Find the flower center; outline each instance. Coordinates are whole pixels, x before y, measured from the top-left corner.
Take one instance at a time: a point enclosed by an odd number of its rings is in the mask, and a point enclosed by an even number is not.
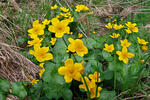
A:
[[[122,55],[123,59],[127,58],[127,53],[125,52],[126,53],[122,53]]]

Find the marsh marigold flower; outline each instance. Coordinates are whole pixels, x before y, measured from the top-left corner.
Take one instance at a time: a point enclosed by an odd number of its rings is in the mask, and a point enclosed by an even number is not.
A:
[[[28,40],[28,45],[29,43],[28,47],[36,45],[40,45],[41,47],[41,43],[43,40],[43,38],[39,39],[37,36],[36,38],[33,39],[35,40],[29,41]]]
[[[113,52],[114,48],[114,45],[113,44],[109,45],[106,43],[105,42],[105,46],[104,50],[108,52]]]
[[[44,72],[45,72],[44,63],[41,63],[40,66],[41,67],[39,75],[41,78]]]
[[[73,60],[73,59],[70,58],[65,61],[65,66],[62,66],[58,68],[58,72],[60,75],[64,75],[64,78],[66,83],[70,83],[73,79],[79,81],[81,80],[79,79],[81,79],[84,68],[83,64],[81,63],[75,63],[74,65]]]
[[[109,36],[112,38],[117,38],[121,35],[120,34],[112,33],[113,34]]]
[[[33,28],[29,29],[28,32],[29,34],[28,35],[33,39],[37,37],[39,35],[43,35],[44,33],[44,31],[45,25],[40,24],[38,20],[37,20],[33,22]]]
[[[88,15],[90,15],[94,14],[94,12],[89,12]]]
[[[144,45],[141,47],[143,51],[144,51],[148,50],[148,46]]]
[[[103,89],[100,87],[98,87],[97,93],[97,97],[96,96],[96,87],[97,89],[96,85],[94,88],[91,88],[90,93],[90,98],[94,99],[92,98],[94,98],[100,97],[100,91]]]
[[[55,6],[51,6],[52,11],[53,10],[58,8],[57,4],[53,5]]]
[[[126,32],[129,34],[133,32],[138,32],[138,28],[136,27],[136,23],[131,24],[133,23],[129,22],[128,22],[127,21],[126,26],[128,26],[128,29],[126,29]]]
[[[62,16],[66,18],[70,16],[71,15],[70,12],[66,12],[68,13],[60,13],[60,16]]]
[[[96,32],[94,31],[91,33],[96,34]]]
[[[81,34],[80,32],[78,35],[78,38],[82,38],[83,36],[82,32]]]
[[[144,45],[145,45],[149,42],[147,42],[143,39],[140,39],[139,37],[137,37],[138,43]]]
[[[108,29],[112,29],[112,27],[113,27],[111,23],[108,23],[108,24],[104,26]]]
[[[111,22],[114,23],[118,20],[115,19]]]
[[[114,24],[113,27],[115,30],[118,30],[123,28],[125,26],[121,24],[120,25]]]
[[[129,47],[131,45],[130,41],[129,43],[127,39],[123,40],[120,40],[122,48],[123,47]]]
[[[70,31],[70,27],[67,25],[69,24],[68,20],[64,20],[60,21],[56,18],[53,18],[51,21],[52,23],[53,24],[49,26],[48,30],[51,32],[55,33],[55,36],[58,38],[64,37],[62,36],[66,33],[69,33]]]
[[[56,38],[51,38],[50,44],[51,43],[53,46],[56,42]]]
[[[39,80],[34,79],[30,82],[32,85],[37,84],[37,83]]]
[[[101,82],[100,75],[101,74],[96,72],[93,74],[89,74],[89,78],[92,80],[96,82]]]
[[[69,21],[67,22],[73,22],[74,21],[74,17],[70,17],[67,19],[65,19]]]
[[[60,7],[60,9],[64,12],[68,12],[70,10],[64,7]]]
[[[128,52],[126,47],[124,47],[123,46],[122,51],[118,51],[115,53],[119,56],[119,60],[124,62],[126,65],[128,62],[128,58],[130,58],[134,57],[134,54],[129,52]]]
[[[48,60],[52,60],[53,59],[53,55],[50,53],[48,53],[49,49],[49,47],[41,47],[37,45],[38,46],[34,46],[34,51],[32,50],[29,51],[29,53],[35,56],[37,60],[37,61],[42,62]]]
[[[84,45],[82,40],[78,39],[75,40],[71,38],[70,38],[67,40],[71,43],[68,45],[68,50],[72,52],[76,52],[77,54],[78,55],[82,57],[89,52],[88,51],[88,50]]]
[[[91,80],[89,80],[89,78],[85,76],[84,77],[84,78],[87,84],[89,90],[90,92],[91,88],[94,88],[96,86],[95,81]],[[82,83],[84,84],[80,84],[79,87],[81,89],[85,89],[83,90],[87,91],[87,89],[84,81],[82,77]]]
[[[139,62],[141,62],[142,65],[144,63],[144,59],[143,59]]]
[[[96,86],[95,81],[87,79],[89,78],[85,76],[84,78],[86,82],[86,83],[86,84],[85,85],[85,83],[82,77],[82,83],[84,84],[79,85],[80,90],[81,89],[85,89],[83,90],[87,91],[87,87],[86,86],[87,83],[87,85],[90,93],[90,98],[96,98],[96,92],[97,84]],[[100,87],[98,87],[97,93],[97,97],[101,96],[100,95],[100,93],[99,92],[103,89]]]
[[[43,24],[44,25],[48,25],[50,22],[51,21],[46,19],[42,22]]]
[[[79,12],[82,11],[86,11],[90,9],[86,6],[81,4],[79,5],[77,5],[75,11]]]

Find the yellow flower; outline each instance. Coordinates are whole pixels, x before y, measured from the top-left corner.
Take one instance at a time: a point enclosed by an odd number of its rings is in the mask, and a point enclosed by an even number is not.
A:
[[[149,42],[147,42],[143,39],[140,39],[139,37],[137,37],[138,43],[144,45],[145,45]]]
[[[64,20],[60,21],[56,18],[54,18],[51,20],[52,24],[52,25],[49,26],[48,30],[51,32],[55,33],[55,37],[59,38],[64,37],[62,36],[66,33],[69,33],[70,31],[70,27],[67,25],[69,24],[68,20]]]
[[[79,12],[82,11],[86,11],[90,9],[86,6],[81,4],[79,5],[77,5],[75,11]]]
[[[70,33],[66,33],[72,35],[74,33],[72,32],[68,32]]]
[[[42,62],[48,60],[52,60],[53,59],[53,55],[50,53],[48,53],[49,49],[49,47],[42,47],[42,49],[39,45],[35,45],[37,46],[34,46],[34,51],[32,50],[29,51],[29,54],[31,54],[35,56],[37,60],[37,61]]]
[[[112,24],[111,23],[107,23],[109,24],[104,26],[108,29],[112,29]]]
[[[34,79],[30,82],[32,85],[37,84],[37,83],[39,80]]]
[[[80,32],[78,35],[78,38],[82,38],[83,36],[82,32],[81,34]]]
[[[58,8],[57,4],[53,5],[55,6],[51,6],[52,11],[53,10]]]
[[[67,40],[71,43],[68,45],[68,50],[72,52],[76,52],[78,56],[84,57],[83,56],[88,53],[88,50],[84,45],[82,40],[78,39],[75,40],[71,38],[70,38]]]
[[[44,72],[45,72],[45,68],[41,68],[40,71],[39,75],[41,78]]]
[[[64,7],[60,7],[60,9],[64,12],[68,12],[70,10]]]
[[[144,63],[144,59],[142,59],[141,62],[142,65]]]
[[[56,38],[51,38],[50,44],[51,43],[53,46],[56,42]]]
[[[122,51],[118,51],[115,53],[119,56],[119,60],[124,62],[126,65],[128,62],[128,58],[130,58],[134,57],[134,54],[133,54],[129,52],[128,52],[126,47],[124,47],[123,46]]]
[[[82,63],[75,63],[74,65],[73,60],[73,59],[70,58],[65,61],[65,66],[62,66],[58,68],[58,72],[60,75],[64,75],[64,78],[66,83],[70,83],[73,79],[79,81],[80,81],[80,80],[82,76],[81,74],[83,73],[84,67]]]
[[[96,87],[95,81],[91,80],[91,81],[87,78],[89,77],[84,76],[86,77],[84,77],[88,87],[89,91],[93,88]],[[87,89],[84,81],[82,77],[82,83],[84,84],[79,85],[79,88],[84,89],[86,92],[87,90]]]
[[[112,16],[107,16],[111,19],[112,19]]]
[[[46,19],[42,22],[44,25],[48,25],[50,22],[51,21]]]
[[[127,39],[123,40],[120,40],[122,48],[123,47],[129,47],[131,45],[130,41],[129,43]]]
[[[104,50],[108,52],[113,52],[114,48],[114,45],[113,44],[109,45],[106,43],[105,42],[105,46]]]
[[[144,45],[141,47],[143,51],[146,51],[148,48],[148,46]]]
[[[113,34],[109,36],[113,38],[118,38],[120,35],[121,34],[111,33]]]
[[[39,65],[41,68],[45,68],[43,67],[44,65],[44,63],[42,63]]]
[[[96,98],[96,87],[97,89],[96,85],[94,88],[91,88],[90,93],[90,98],[93,98],[91,99]],[[98,87],[97,93],[97,97],[100,97],[100,93],[99,92],[103,89],[100,87]]]
[[[41,47],[41,43],[43,40],[43,38],[39,39],[37,36],[36,38],[33,39],[35,40],[29,41],[28,40],[28,45],[29,43],[28,47],[36,45],[40,45]]]
[[[96,96],[96,91],[97,85],[96,85],[94,80],[89,80],[88,77],[86,77],[85,75],[84,80],[85,78],[86,84],[85,83],[82,77],[82,83],[84,84],[79,85],[80,90],[81,89],[85,89],[83,90],[87,91],[87,89],[86,85],[87,84],[90,94],[90,98],[95,98]],[[97,97],[101,96],[100,95],[99,92],[103,89],[100,87],[98,87],[97,93]]]
[[[125,26],[121,24],[120,25],[114,24],[113,27],[115,30],[118,30],[123,28]]]
[[[100,77],[100,73],[95,72],[94,74],[89,74],[89,78],[94,81],[97,82],[101,82],[101,79],[98,77]]]
[[[69,21],[67,22],[73,22],[74,21],[74,17],[70,17],[67,19],[65,19]]]
[[[44,33],[44,31],[45,25],[40,24],[38,20],[37,20],[33,22],[33,28],[29,29],[28,32],[29,34],[28,35],[33,39],[37,37],[39,35],[43,35]]]
[[[128,28],[129,29],[125,29],[125,30],[128,34],[132,33],[132,31]]]
[[[70,12],[66,12],[68,13],[60,13],[60,16],[66,17],[66,18],[70,16],[71,15]]]
[[[96,32],[94,31],[91,33],[96,34]]]
[[[130,34],[129,30],[134,32],[138,32],[138,28],[136,27],[136,23],[131,24],[133,23],[129,22],[128,22],[127,21],[126,26],[128,26],[129,29],[126,30],[127,34],[129,32]]]
[[[69,50],[67,48],[66,53],[69,53]]]
[[[115,18],[112,22],[113,23],[117,21]]]
[[[95,14],[93,12],[89,12],[88,15],[90,15]]]
[[[62,17],[63,16],[57,15],[56,18],[58,19]]]
[[[122,18],[121,16],[120,21],[123,21],[123,17]]]

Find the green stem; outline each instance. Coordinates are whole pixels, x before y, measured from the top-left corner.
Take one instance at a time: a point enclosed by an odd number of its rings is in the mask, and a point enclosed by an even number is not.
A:
[[[98,86],[98,80],[99,78],[98,73],[100,72],[97,71],[97,79],[96,90],[96,96],[97,98]],[[97,68],[98,68],[98,61],[97,62]],[[97,69],[98,71],[99,69]]]
[[[97,79],[96,90],[96,96],[97,98],[98,86],[98,77],[99,79],[98,75],[98,71],[97,73]]]
[[[78,62],[75,56],[75,55],[72,54],[76,62]]]
[[[92,100],[90,98],[90,92],[87,84],[85,79],[83,75],[82,76],[82,77],[86,86],[87,92],[88,100]]]
[[[116,89],[116,70],[115,68],[114,75],[114,89]]]
[[[68,47],[67,43],[64,38],[63,36],[62,38],[66,46]]]

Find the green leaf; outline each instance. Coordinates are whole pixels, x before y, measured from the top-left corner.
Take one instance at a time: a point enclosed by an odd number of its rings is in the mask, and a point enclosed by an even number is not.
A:
[[[103,89],[101,93],[101,95],[99,99],[97,100],[118,100],[114,98],[116,96],[116,92],[114,91],[108,91],[105,89]]]
[[[103,37],[95,37],[94,39],[96,40],[96,44],[93,46],[96,48],[103,48],[104,46],[104,42],[107,40]]]
[[[103,56],[105,60],[109,61],[113,61],[113,58],[110,53],[107,52],[103,50],[102,53]]]
[[[86,38],[87,46],[87,48],[92,49],[93,49],[93,46],[96,45],[96,41],[94,39],[90,38]]]
[[[63,76],[59,75],[58,73],[58,69],[56,65],[52,63],[48,62],[44,65],[47,66],[45,68],[45,72],[43,76],[44,77],[42,77],[45,82],[54,82],[60,84],[64,84],[65,82]]]
[[[110,71],[109,69],[104,72],[103,73],[101,76],[103,79],[107,80],[111,80],[113,77],[113,71]]]
[[[12,94],[13,94],[23,99],[24,98],[28,95],[27,94],[26,90],[23,85],[22,82],[13,82],[12,85]]]
[[[51,74],[54,69],[56,65],[50,62],[46,62],[45,65],[45,72],[42,77],[42,79],[46,82],[50,82],[52,78],[52,75]]]
[[[0,91],[7,92],[9,92],[10,84],[8,80],[4,79],[0,79]]]
[[[50,83],[46,83],[45,82],[44,87],[43,89],[47,97],[47,98],[51,100],[51,99],[55,98],[55,100],[59,99],[61,96],[62,96],[60,91],[62,91],[60,90],[64,88],[62,86],[58,84],[53,82],[48,82]]]
[[[83,70],[87,73],[92,71],[91,63],[89,62],[88,61],[85,65],[85,70]]]
[[[54,47],[54,53],[58,55],[62,55],[66,54],[66,51],[67,47],[64,42],[62,38],[58,38],[56,43]],[[68,41],[66,40],[65,40],[66,42]]]
[[[122,66],[123,68],[124,66],[123,62],[119,62],[117,59],[119,58],[115,59],[111,62],[109,62],[109,64],[108,68],[112,71],[118,71],[122,70]]]
[[[0,91],[0,100],[6,100],[6,96],[2,93]]]
[[[62,95],[64,99],[65,100],[72,100],[72,97],[73,95],[71,90],[67,88],[66,88],[62,89],[61,93],[62,91]]]

